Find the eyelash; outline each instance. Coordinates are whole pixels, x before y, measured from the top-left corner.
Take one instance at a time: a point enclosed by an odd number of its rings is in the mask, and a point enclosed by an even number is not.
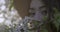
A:
[[[36,10],[34,8],[30,8],[32,10]]]
[[[41,12],[43,15],[47,15],[47,11],[46,10]]]

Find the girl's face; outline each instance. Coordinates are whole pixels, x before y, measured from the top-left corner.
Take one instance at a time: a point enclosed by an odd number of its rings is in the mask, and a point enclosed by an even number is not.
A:
[[[30,7],[30,11],[29,9],[30,13],[35,13],[34,17],[33,15],[34,19],[39,20],[41,20],[44,14],[43,10],[44,11],[45,10],[44,3],[43,5],[42,0],[32,0]]]

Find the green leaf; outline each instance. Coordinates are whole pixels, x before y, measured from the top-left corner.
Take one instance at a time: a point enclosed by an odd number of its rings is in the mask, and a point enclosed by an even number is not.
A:
[[[11,9],[13,6],[13,0],[11,0],[11,2],[9,6],[9,10],[11,11]]]

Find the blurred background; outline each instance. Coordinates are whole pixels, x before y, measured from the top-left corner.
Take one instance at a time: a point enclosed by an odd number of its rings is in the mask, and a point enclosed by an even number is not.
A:
[[[59,0],[0,0],[0,32],[60,32],[59,29],[60,31],[60,7]]]

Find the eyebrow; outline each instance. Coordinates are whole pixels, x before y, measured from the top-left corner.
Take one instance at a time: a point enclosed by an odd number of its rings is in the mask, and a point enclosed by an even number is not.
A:
[[[40,6],[39,9],[41,9],[47,6]]]

